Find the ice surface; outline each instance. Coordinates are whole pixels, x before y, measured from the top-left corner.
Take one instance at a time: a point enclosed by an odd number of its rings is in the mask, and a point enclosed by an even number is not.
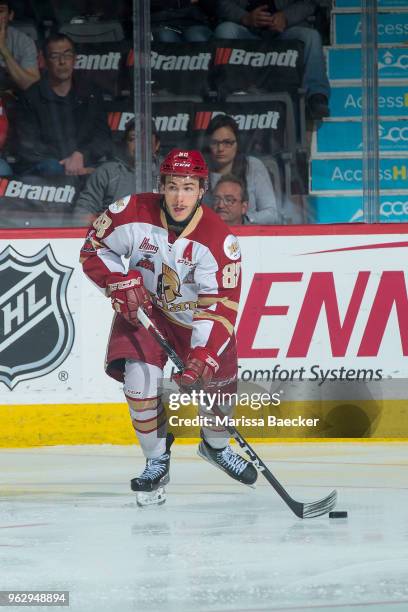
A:
[[[256,491],[235,482],[195,455],[195,445],[173,446],[171,484],[167,486],[168,502],[160,507],[139,509],[127,481],[141,470],[143,463],[139,447],[93,446],[0,450],[0,589],[70,590],[71,604],[69,610],[76,612],[200,612],[302,610],[341,612],[408,612],[408,446],[400,443],[290,444],[256,445],[257,450],[292,495],[303,502],[320,498],[336,487],[339,493],[338,510],[348,510],[348,520],[335,520],[323,517],[303,521],[295,517],[260,475]],[[37,607],[32,610],[48,610],[57,608]]]

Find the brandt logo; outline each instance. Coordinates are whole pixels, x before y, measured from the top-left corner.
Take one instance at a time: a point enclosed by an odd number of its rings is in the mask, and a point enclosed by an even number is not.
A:
[[[68,356],[74,340],[74,324],[67,304],[66,291],[73,269],[62,265],[56,260],[50,244],[33,256],[22,256],[9,245],[0,255],[0,380],[11,390],[21,381],[44,376],[58,367]]]
[[[277,111],[268,111],[264,113],[246,114],[231,114],[231,115],[237,124],[240,130],[269,129],[277,129],[280,118],[280,113]],[[221,111],[198,111],[195,116],[194,123],[194,130],[206,130],[211,120],[218,115],[225,115],[225,113]]]
[[[246,51],[242,49],[232,48],[225,48],[219,47],[216,52],[214,65],[244,65],[257,68],[271,66],[276,66],[296,68],[298,64],[298,60],[299,54],[297,50],[291,49],[282,52],[274,51],[270,51],[265,53],[259,52]]]

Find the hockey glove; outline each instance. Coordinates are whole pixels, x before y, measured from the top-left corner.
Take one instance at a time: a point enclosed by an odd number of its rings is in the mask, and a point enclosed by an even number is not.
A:
[[[106,293],[111,299],[113,309],[120,314],[130,323],[137,326],[139,323],[137,315],[137,311],[140,305],[150,317],[152,313],[152,304],[148,293],[143,284],[143,278],[140,272],[133,270],[126,275],[119,273],[111,273],[107,279],[106,288]]]
[[[205,389],[211,381],[214,374],[219,370],[219,363],[212,353],[202,347],[196,347],[190,351],[186,361],[185,367],[182,373],[174,375],[173,378],[179,386],[187,388],[198,387]]]

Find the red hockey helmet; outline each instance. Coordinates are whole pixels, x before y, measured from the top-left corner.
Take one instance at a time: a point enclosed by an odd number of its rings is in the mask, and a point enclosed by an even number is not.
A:
[[[188,151],[190,150],[173,149],[165,158],[160,167],[160,175],[163,176],[169,175],[174,176],[193,176],[203,180],[206,183],[208,179],[208,167],[201,153],[196,150]]]

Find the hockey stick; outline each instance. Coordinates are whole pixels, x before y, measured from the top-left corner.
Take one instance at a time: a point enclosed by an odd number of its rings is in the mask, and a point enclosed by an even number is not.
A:
[[[323,515],[329,512],[335,507],[337,499],[337,492],[334,490],[326,497],[316,502],[304,503],[299,502],[293,499],[270,471],[263,461],[241,435],[233,425],[227,425],[226,429],[252,461],[254,465],[263,475],[298,518],[311,518]],[[155,339],[160,345],[177,368],[181,371],[184,369],[184,363],[160,331],[145,313],[139,306],[137,314],[139,320],[144,327]],[[221,418],[226,417],[216,405],[212,409],[213,414]]]

